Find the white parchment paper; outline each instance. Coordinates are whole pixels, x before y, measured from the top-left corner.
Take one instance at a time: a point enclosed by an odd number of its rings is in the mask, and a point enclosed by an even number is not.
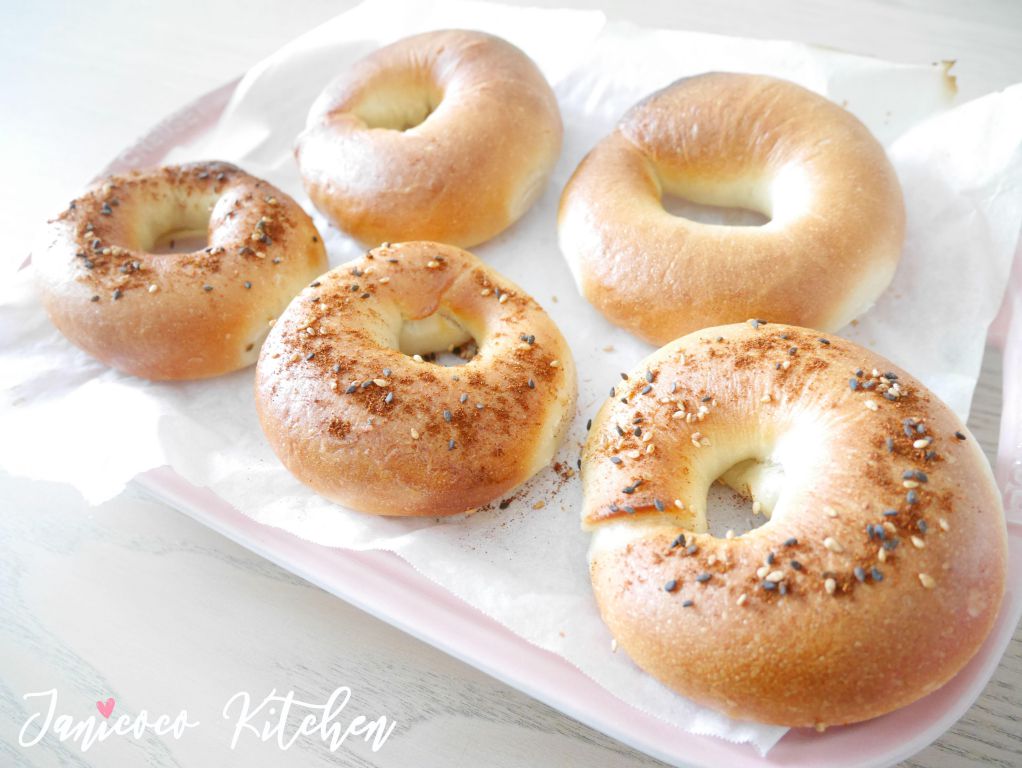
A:
[[[532,293],[557,321],[574,350],[580,378],[580,414],[558,460],[573,467],[588,416],[593,415],[619,370],[627,370],[652,349],[609,324],[579,296],[556,246],[556,207],[560,190],[579,160],[636,100],[678,78],[708,70],[760,72],[785,77],[815,90],[856,112],[888,147],[904,188],[909,219],[905,254],[894,283],[876,306],[843,334],[877,350],[918,376],[965,417],[977,376],[987,327],[998,309],[1022,219],[1022,85],[948,111],[954,92],[943,68],[900,65],[799,45],[607,24],[599,12],[517,9],[483,3],[370,1],[306,34],[258,65],[241,82],[216,130],[195,144],[176,148],[167,161],[216,158],[232,161],[282,187],[313,211],[302,191],[290,149],[313,99],[335,74],[376,47],[413,32],[453,26],[486,30],[510,39],[533,57],[557,90],[566,128],[564,151],[546,193],[520,222],[475,252]],[[568,659],[622,699],[685,730],[753,744],[765,753],[785,730],[730,720],[674,695],[635,668],[623,653],[615,654],[593,603],[586,568],[588,537],[579,531],[580,490],[576,481],[548,469],[514,494],[509,506],[447,521],[379,519],[351,513],[314,496],[283,469],[263,440],[252,401],[252,369],[204,382],[149,383],[108,370],[74,348],[54,331],[35,300],[27,271],[0,286],[0,464],[13,473],[72,483],[93,503],[114,496],[135,474],[166,463],[191,482],[209,487],[244,513],[322,545],[393,550],[426,575],[529,640]],[[334,265],[359,253],[360,249],[317,216]]]

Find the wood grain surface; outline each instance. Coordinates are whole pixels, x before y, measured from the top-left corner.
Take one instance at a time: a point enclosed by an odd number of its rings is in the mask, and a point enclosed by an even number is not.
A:
[[[183,515],[134,491],[91,509],[70,489],[0,475],[0,766],[509,766],[650,766],[659,764],[357,610],[226,540]],[[322,0],[285,4],[253,0],[243,6],[186,0],[170,3],[12,1],[0,5],[0,112],[0,159],[9,173],[0,218],[5,235],[2,268],[12,268],[23,259],[42,221],[74,195],[81,184],[124,146],[167,113],[237,74],[293,37],[352,4]],[[752,36],[802,40],[913,63],[955,58],[961,93],[967,99],[1022,79],[1022,3],[1005,2],[780,0],[769,4],[736,0],[663,2],[605,4],[608,16],[638,23]],[[338,686],[351,687],[350,711],[393,718],[399,725],[379,753],[356,741],[333,753],[316,741],[303,740],[286,753],[250,738],[228,751],[233,724],[220,714],[225,700],[240,690],[264,697],[273,688],[319,702]],[[903,764],[928,768],[1022,765],[1022,633],[1018,630],[993,679],[969,713],[936,743]],[[179,738],[110,739],[85,752],[50,740],[30,748],[18,747],[18,732],[27,715],[23,693],[58,688],[61,711],[91,712],[97,699],[112,695],[126,712],[175,713],[183,708],[202,724]],[[1001,393],[999,356],[988,350],[969,425],[991,455],[996,443]],[[585,3],[556,0],[529,4],[585,7]]]

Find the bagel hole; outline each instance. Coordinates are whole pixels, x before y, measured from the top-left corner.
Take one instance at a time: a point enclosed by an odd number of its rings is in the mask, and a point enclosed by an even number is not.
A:
[[[705,224],[740,227],[750,227],[763,226],[771,221],[770,217],[759,211],[739,206],[722,206],[699,203],[679,195],[663,192],[661,203],[665,211],[673,216]]]
[[[732,466],[712,483],[707,494],[706,517],[708,532],[717,538],[725,538],[729,530],[736,536],[740,536],[767,523],[777,503],[784,480],[784,471],[780,464],[748,458]]]
[[[438,312],[423,318],[411,320],[405,319],[398,334],[397,347],[404,355],[421,357],[423,362],[449,367],[463,365],[470,361],[478,352],[477,341],[455,319]]]
[[[392,130],[402,132],[410,130],[424,123],[440,104],[443,95],[438,89],[429,84],[415,83],[394,83],[374,88],[353,111],[370,129]]]
[[[206,230],[188,229],[174,229],[159,235],[155,239],[149,251],[156,254],[170,254],[189,253],[201,250],[208,247],[208,236]]]

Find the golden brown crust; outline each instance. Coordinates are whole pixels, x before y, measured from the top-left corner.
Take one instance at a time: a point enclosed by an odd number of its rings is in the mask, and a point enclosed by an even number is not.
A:
[[[475,508],[518,486],[551,460],[574,413],[576,382],[571,352],[555,324],[529,295],[463,250],[435,243],[417,242],[383,246],[330,271],[297,296],[276,324],[264,346],[257,369],[256,401],[264,433],[288,470],[319,493],[355,510],[385,515],[434,516],[454,514]],[[476,340],[479,352],[465,365],[448,367],[417,361],[397,349],[404,325],[437,317],[446,318]]]
[[[104,363],[125,372],[153,380],[199,378],[220,375],[254,363],[269,324],[301,286],[327,267],[325,250],[312,221],[292,199],[274,187],[226,163],[212,162],[173,166],[108,177],[91,188],[49,224],[46,245],[32,256],[43,304],[55,325],[68,339]],[[208,247],[191,253],[154,254],[150,252],[157,238],[187,222],[204,222],[208,215]]]
[[[892,279],[904,237],[904,208],[898,180],[881,146],[854,116],[822,97],[789,82],[762,76],[715,73],[684,79],[648,97],[625,115],[614,132],[588,154],[564,189],[559,212],[559,239],[583,294],[613,322],[658,345],[702,327],[760,317],[828,330],[838,329],[870,306]],[[660,201],[665,190],[701,203],[755,208],[772,215],[772,220],[761,228],[705,225],[666,213]]]
[[[295,150],[305,186],[316,207],[339,227],[369,246],[388,240],[433,240],[467,247],[489,239],[518,219],[539,195],[561,149],[562,127],[556,98],[538,68],[522,51],[498,37],[474,31],[449,30],[425,33],[402,39],[367,56],[329,86],[313,107]]]
[[[642,668],[685,696],[735,717],[790,726],[834,725],[872,718],[917,700],[946,682],[972,657],[990,630],[1003,598],[1006,561],[1005,526],[999,493],[980,447],[953,413],[918,382],[882,358],[845,340],[790,326],[752,323],[706,329],[673,342],[644,360],[599,411],[583,454],[584,525],[595,533],[589,557],[593,587],[603,617],[620,644]],[[706,532],[707,487],[734,465],[749,459],[783,473],[771,519],[763,525],[735,538],[716,538]],[[641,417],[642,437],[615,429]]]

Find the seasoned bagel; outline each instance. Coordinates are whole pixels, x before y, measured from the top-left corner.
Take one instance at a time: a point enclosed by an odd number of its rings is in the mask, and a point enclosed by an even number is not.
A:
[[[262,428],[281,461],[296,477],[322,495],[357,511],[396,516],[441,516],[472,510],[521,484],[551,460],[575,411],[576,379],[571,352],[555,324],[530,296],[465,251],[429,241],[382,246],[323,275],[297,296],[271,330],[257,366],[256,401]],[[421,357],[475,340],[479,352],[465,365],[444,368]]]
[[[881,357],[844,340],[802,328],[752,321],[702,330],[675,341],[649,356],[618,386],[594,419],[583,455],[584,527],[593,533],[590,552],[591,580],[602,616],[620,644],[640,667],[687,697],[738,718],[789,726],[824,726],[866,720],[911,703],[944,684],[972,658],[994,623],[1005,587],[1006,533],[1001,498],[980,448],[957,417],[918,382]],[[770,520],[738,537],[708,534],[707,491],[718,477],[757,503]]]
[[[312,106],[306,129],[297,140],[295,153],[307,192],[318,209],[344,231],[370,246],[389,240],[433,240],[468,247],[491,238],[517,220],[538,197],[561,150],[562,126],[555,96],[536,65],[519,49],[498,37],[474,31],[448,30],[421,34],[402,39],[367,56],[333,82]]]
[[[167,167],[109,177],[94,186],[49,224],[45,246],[32,256],[43,305],[57,328],[72,342],[104,363],[127,373],[154,380],[203,378],[226,373],[254,363],[269,324],[303,285],[327,267],[325,251],[311,219],[289,196],[227,163],[211,162]],[[176,234],[208,240],[208,247],[188,253],[153,253],[156,243]]]
[[[563,190],[559,214],[559,243],[583,295],[611,321],[658,345],[703,327],[761,317],[827,330],[838,329],[870,307],[893,277],[904,239],[904,207],[899,183],[882,147],[854,116],[821,96],[789,82],[762,76],[716,73],[683,79],[643,100],[626,114],[614,132],[589,152]],[[727,226],[702,223],[667,213],[662,202],[665,192],[699,204],[753,209],[771,218],[762,226]]]

